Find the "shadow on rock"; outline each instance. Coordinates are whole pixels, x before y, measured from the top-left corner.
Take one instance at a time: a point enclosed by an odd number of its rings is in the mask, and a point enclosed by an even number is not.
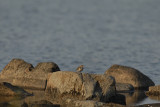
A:
[[[23,89],[19,87],[15,86],[12,85],[12,84],[5,82],[0,82],[0,95],[3,96],[17,96],[24,97],[32,95],[33,94],[31,94],[27,92]]]

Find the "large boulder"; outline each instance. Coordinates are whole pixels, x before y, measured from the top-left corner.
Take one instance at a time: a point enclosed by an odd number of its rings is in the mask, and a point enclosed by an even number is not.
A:
[[[153,81],[150,78],[143,74],[139,71],[133,68],[125,66],[117,65],[113,65],[104,73],[109,76],[113,76],[115,79],[117,84],[118,83],[126,83],[130,84],[136,89],[144,88],[148,88],[149,86],[153,86],[155,85]]]
[[[59,99],[63,99],[71,98],[81,100],[88,100],[105,101],[109,100],[110,97],[115,95],[115,82],[113,78],[111,77],[107,77],[100,75],[93,75],[84,73],[80,73],[68,71],[60,71],[52,73],[48,80],[47,85],[46,93],[49,95],[51,95],[52,98]]]
[[[0,81],[3,81],[11,83],[14,85],[26,88],[39,89],[45,89],[48,75],[53,72],[59,71],[60,70],[57,64],[56,64],[52,62],[45,62],[37,64],[37,66],[35,68],[31,65],[33,64],[28,63],[21,59],[12,59],[4,68],[0,74]]]
[[[4,68],[0,73],[0,79],[6,79],[12,81],[12,79],[17,77],[18,76],[19,77],[20,76],[21,78],[22,74],[25,75],[25,73],[30,72],[34,67],[33,68],[32,64],[28,63],[21,59],[12,59]]]
[[[0,96],[25,96],[23,97],[30,95],[32,95],[21,88],[17,87],[18,86],[13,86],[12,84],[5,82],[0,82]]]
[[[50,92],[52,93],[52,96],[57,96],[62,97],[60,96],[66,97],[64,96],[71,98],[69,97],[74,97],[80,99],[88,99],[92,98],[92,97],[94,94],[94,90],[96,86],[96,81],[93,80],[90,76],[91,75],[83,75],[80,73],[73,72],[67,71],[60,71],[56,72],[52,73],[52,74],[49,78],[47,84],[47,91],[46,91],[47,93]]]

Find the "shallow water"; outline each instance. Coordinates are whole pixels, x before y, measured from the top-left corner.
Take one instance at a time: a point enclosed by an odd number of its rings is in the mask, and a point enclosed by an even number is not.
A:
[[[119,64],[134,67],[151,78],[156,84],[160,84],[160,75],[159,71],[160,63],[160,18],[160,1],[158,0],[103,0],[99,1],[95,0],[79,0],[81,1],[73,0],[66,1],[60,0],[16,0],[12,1],[8,0],[0,0],[0,71],[12,58],[21,58],[35,66],[39,62],[44,62],[51,61],[57,63],[62,70],[75,71],[76,67],[83,63],[85,66],[84,72],[95,73],[103,73],[113,64]]]

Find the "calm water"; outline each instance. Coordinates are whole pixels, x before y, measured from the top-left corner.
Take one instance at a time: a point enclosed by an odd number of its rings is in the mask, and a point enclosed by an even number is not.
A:
[[[160,72],[159,74],[160,65],[160,0],[85,0],[0,0],[0,71],[12,58],[21,58],[35,66],[39,62],[44,62],[51,61],[57,63],[62,70],[74,71],[79,64],[84,64],[85,68],[84,72],[95,73],[103,73],[113,64],[119,64],[134,67],[151,78],[156,84],[160,84]]]

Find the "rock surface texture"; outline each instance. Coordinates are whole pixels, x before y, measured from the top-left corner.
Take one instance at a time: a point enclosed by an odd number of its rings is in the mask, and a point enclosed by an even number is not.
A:
[[[21,59],[12,59],[4,68],[0,74],[0,81],[3,81],[11,83],[16,86],[18,86],[26,88],[41,89],[45,89],[46,85],[47,78],[49,74],[53,72],[58,71],[60,70],[57,64],[50,62],[39,63],[35,68],[31,65],[33,64],[28,63]]]
[[[144,88],[145,89],[149,87],[149,86],[153,86],[155,85],[153,81],[150,78],[143,74],[139,71],[133,68],[125,66],[117,65],[113,65],[104,73],[109,76],[113,76],[115,79],[117,84],[118,83],[126,83],[130,84],[136,89]]]
[[[48,80],[46,93],[48,93],[54,97],[64,98],[64,97],[68,98],[72,98],[80,100],[89,100],[94,99],[99,101],[103,99],[103,100],[107,101],[109,98],[110,97],[115,95],[115,82],[113,78],[107,77],[106,78],[102,76],[93,76],[90,74],[85,74],[68,71],[60,71],[52,73]],[[104,78],[101,78],[102,77]],[[95,79],[96,78],[98,79]]]
[[[101,100],[105,100],[104,101],[107,99],[111,99],[109,98],[116,95],[115,79],[113,77],[104,75],[102,74],[91,74],[92,78],[94,78],[97,82],[98,86],[97,84],[96,91],[99,92]]]

